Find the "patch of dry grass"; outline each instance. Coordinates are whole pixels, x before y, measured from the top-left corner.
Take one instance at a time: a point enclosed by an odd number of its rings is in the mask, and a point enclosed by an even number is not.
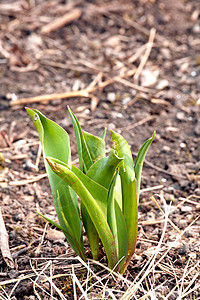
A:
[[[28,275],[24,275],[26,271],[20,277],[0,282],[0,300],[12,300],[17,299],[14,295],[18,286],[24,282],[32,281],[34,294],[36,299],[97,299],[119,299],[123,300],[134,299],[142,300],[147,299],[175,299],[179,300],[184,299],[198,299],[198,291],[200,288],[200,275],[199,260],[193,260],[192,254],[185,265],[182,269],[178,268],[170,256],[170,252],[175,246],[179,242],[183,239],[183,235],[189,228],[193,226],[199,217],[192,221],[182,232],[172,225],[170,218],[171,210],[169,205],[167,205],[165,199],[160,195],[159,197],[162,201],[164,209],[163,213],[164,219],[162,233],[159,241],[155,247],[148,248],[149,257],[145,262],[136,276],[132,279],[133,275],[130,268],[124,276],[110,270],[102,263],[89,259],[86,264],[80,257],[74,257],[72,252],[69,251],[67,255],[63,255],[56,258],[43,258],[39,257],[30,259],[30,264],[31,268],[28,273]],[[165,236],[170,227],[178,234],[173,243],[164,243]],[[162,274],[168,274],[168,279],[163,281],[159,280]],[[157,201],[152,197],[153,202],[161,209]],[[184,201],[192,201],[190,196]],[[168,288],[173,285],[173,288]]]

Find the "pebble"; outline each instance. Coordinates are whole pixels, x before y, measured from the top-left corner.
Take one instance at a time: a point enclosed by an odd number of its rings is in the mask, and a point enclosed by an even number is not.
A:
[[[189,254],[189,257],[192,259],[196,260],[197,254],[193,252]]]
[[[54,241],[63,241],[65,240],[65,236],[63,232],[62,231],[54,230],[56,229],[52,229],[48,230],[46,237],[48,240],[56,242]]]
[[[194,129],[194,131],[196,135],[200,135],[200,122],[198,122]]]
[[[162,147],[162,151],[165,152],[170,152],[171,150],[172,149],[168,146],[166,145]]]
[[[182,206],[181,209],[182,212],[188,212],[192,211],[192,207],[190,206]]]
[[[181,219],[179,221],[179,228],[181,229],[185,229],[186,228],[188,224],[187,225],[187,220]]]
[[[176,115],[177,120],[181,121],[185,120],[185,113],[183,112],[178,112]]]
[[[10,271],[8,274],[11,279],[17,278],[19,275],[19,274],[18,270],[13,269],[11,270]]]
[[[188,238],[193,236],[191,229],[190,232],[188,229],[187,231],[185,231],[184,235],[187,239]]]
[[[13,230],[9,233],[9,236],[10,240],[14,240],[16,237],[16,232],[17,231]]]
[[[199,162],[194,163],[190,162],[186,162],[188,163],[185,163],[185,165],[188,171],[189,168],[189,171],[199,171],[200,167],[200,166]]]
[[[180,147],[183,148],[187,147],[186,146],[186,144],[182,142],[181,144],[180,142]]]
[[[125,105],[126,105],[131,101],[131,97],[128,96],[126,97],[122,100],[122,104]]]
[[[188,186],[188,181],[186,180],[180,180],[179,183],[181,188],[184,188]]]
[[[169,81],[165,79],[164,79],[162,80],[161,80],[157,83],[156,88],[159,90],[161,90],[167,87],[168,85],[169,87]]]
[[[108,128],[108,130],[115,130],[116,127],[114,123],[109,123]]]
[[[189,249],[189,246],[186,244],[184,244],[179,250],[179,252],[178,250],[179,255],[185,255]]]
[[[107,100],[111,102],[111,103],[116,101],[116,94],[112,92],[111,92],[107,94]]]
[[[199,35],[200,31],[200,25],[199,24],[195,24],[193,27],[193,29],[192,29],[194,33],[198,33]]]
[[[14,215],[13,218],[14,221],[22,221],[25,217],[26,216],[22,213],[18,213]]]
[[[174,201],[175,199],[174,195],[172,194],[166,193],[164,196],[165,200],[168,201]]]

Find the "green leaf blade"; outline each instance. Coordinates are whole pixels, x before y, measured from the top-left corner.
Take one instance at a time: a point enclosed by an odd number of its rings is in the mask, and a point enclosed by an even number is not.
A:
[[[119,172],[121,179],[122,200],[122,204],[123,212],[127,228],[128,234],[128,251],[126,260],[122,269],[122,272],[124,272],[129,261],[134,253],[137,239],[137,224],[138,220],[137,203],[137,199],[136,182],[135,177],[134,166],[131,151],[129,146],[125,139],[119,134],[113,131],[111,131],[114,149],[117,151],[120,157],[124,157],[124,164],[120,167]]]
[[[90,154],[92,159],[93,163],[98,160],[104,157],[105,157],[105,141],[101,138],[93,135],[87,132],[83,131],[83,135],[85,140]]]
[[[122,212],[118,204],[115,199],[115,194],[114,192],[116,185],[118,173],[117,171],[109,189],[108,198],[107,219],[113,235],[117,249],[119,262],[119,270],[122,269],[124,263],[127,255],[128,247],[128,234],[125,220]]]
[[[46,159],[53,171],[66,181],[66,183],[72,187],[80,198],[84,205],[99,235],[105,249],[109,264],[109,266],[112,270],[116,266],[118,261],[118,257],[115,242],[111,231],[109,226],[107,222],[107,216],[103,213],[96,200],[92,196],[88,189],[84,185],[79,178],[75,175],[73,171],[59,163],[50,158]]]
[[[141,176],[144,160],[147,152],[150,146],[153,141],[155,136],[155,132],[154,132],[151,138],[148,139],[141,147],[136,158],[135,164],[134,168],[137,182],[137,200],[139,204],[140,185],[141,183]]]
[[[55,174],[47,163],[44,159],[45,166],[48,176],[52,192],[55,207],[61,227],[63,227],[67,233],[68,232],[72,231],[75,240],[80,250],[78,253],[84,252],[83,245],[82,231],[82,227],[80,218],[80,214],[78,206],[78,200],[74,193],[71,193],[69,188],[65,181],[61,180],[59,176]],[[71,154],[69,142],[69,137],[67,133],[64,129],[54,122],[47,118],[37,110],[27,109],[27,111],[33,121],[38,132],[41,143],[43,148],[43,153],[45,159],[47,156],[52,156],[63,161],[67,164],[71,165]],[[73,249],[76,251],[77,246],[69,241]],[[63,212],[67,221],[66,223],[63,217]]]
[[[76,117],[73,113],[69,107],[68,108],[68,109],[75,133],[77,145],[78,154],[79,158],[79,164],[80,170],[86,173],[87,171],[93,163],[92,160],[92,158],[89,151],[84,137],[83,132],[79,123]]]
[[[94,163],[88,171],[87,174],[87,176],[91,178],[96,182],[108,189],[109,189],[111,183],[114,177],[116,170],[121,162],[123,161],[123,158],[121,158],[117,156],[117,152],[112,149],[107,157],[100,159],[95,163]]]

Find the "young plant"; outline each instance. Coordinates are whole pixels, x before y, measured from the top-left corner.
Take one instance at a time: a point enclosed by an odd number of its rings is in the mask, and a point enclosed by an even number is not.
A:
[[[98,137],[83,131],[76,117],[68,107],[69,112],[75,133],[79,160],[79,169],[72,164],[69,137],[66,131],[57,124],[46,117],[37,110],[26,108],[36,127],[43,149],[44,161],[52,192],[55,207],[60,225],[44,216],[43,217],[52,224],[63,231],[69,243],[77,254],[84,260],[86,260],[83,241],[83,225],[87,235],[93,258],[99,260],[99,242],[101,241],[104,247],[110,269],[114,269],[120,273],[124,273],[135,250],[137,235],[138,214],[137,210],[139,199],[141,175],[144,159],[147,151],[154,138],[155,134],[143,144],[138,153],[135,164],[133,162],[131,151],[129,146],[125,139],[117,132],[111,131],[113,146],[108,156],[105,153],[105,138],[106,130]],[[79,206],[78,196],[80,200]]]

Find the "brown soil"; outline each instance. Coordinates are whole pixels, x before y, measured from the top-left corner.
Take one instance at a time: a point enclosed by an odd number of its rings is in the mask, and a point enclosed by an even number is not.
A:
[[[132,298],[137,299],[147,294],[146,299],[180,299],[180,289],[184,299],[200,299],[200,271],[199,267],[200,249],[200,220],[198,219],[200,210],[200,117],[200,10],[199,1],[194,0],[172,1],[163,0],[105,1],[100,0],[88,1],[2,0],[0,4],[0,193],[0,200],[3,217],[9,237],[9,244],[14,261],[14,268],[9,268],[0,256],[0,299],[39,299],[37,293],[44,299],[75,299],[73,286],[72,263],[74,267],[74,272],[85,289],[84,282],[87,278],[87,269],[78,261],[62,235],[51,226],[46,224],[35,212],[38,211],[56,220],[48,179],[44,177],[37,181],[38,175],[45,173],[43,162],[39,149],[38,135],[24,107],[36,108],[65,128],[70,135],[73,159],[77,159],[77,154],[72,127],[66,107],[68,104],[80,121],[83,128],[92,133],[99,135],[105,127],[118,131],[126,138],[131,147],[134,157],[142,144],[156,129],[156,137],[148,153],[144,166],[142,182],[142,189],[158,186],[155,190],[141,192],[139,211],[139,229],[136,253],[132,260],[123,280],[117,277],[105,277],[107,273],[102,267],[98,269],[91,263],[92,269],[116,298],[120,299],[154,252],[161,237],[164,225],[162,214],[150,197],[156,193],[164,197],[171,210],[169,218],[177,227],[168,222],[166,232],[159,252],[154,262],[158,262]],[[75,8],[80,10],[73,21],[46,34],[44,26],[67,13],[74,12]],[[61,97],[53,98],[52,94],[63,93],[85,89],[96,78],[97,82],[89,97]],[[27,100],[18,105],[16,99],[28,98],[49,93],[51,100],[31,103]],[[102,299],[103,287],[98,282],[87,296]],[[51,286],[45,276],[59,275],[53,282],[66,298],[62,298],[54,287],[51,295]],[[164,209],[161,196],[155,196],[160,206]],[[82,291],[77,287],[77,297],[81,297]],[[158,259],[167,251],[166,255],[159,264]],[[113,79],[103,88],[101,83]],[[92,276],[89,285],[95,282],[96,278]],[[108,145],[111,139],[108,131],[107,138]],[[106,294],[105,299],[115,299]],[[29,274],[28,280],[23,278]]]

